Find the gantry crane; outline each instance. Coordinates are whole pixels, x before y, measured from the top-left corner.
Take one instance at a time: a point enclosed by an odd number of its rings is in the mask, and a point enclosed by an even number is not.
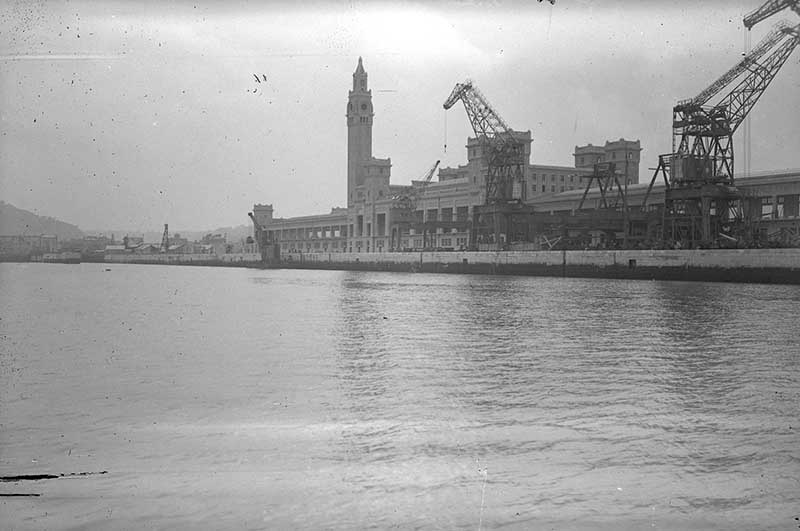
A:
[[[737,64],[694,98],[681,101],[673,108],[673,153],[659,156],[659,164],[649,186],[661,175],[666,183],[663,231],[663,238],[689,246],[711,245],[723,238],[730,241],[730,236],[725,234],[731,223],[741,219],[739,204],[740,195],[734,186],[734,156],[733,135],[800,41],[800,27],[780,22],[760,43]],[[723,91],[737,79],[741,80],[726,92]]]
[[[695,98],[679,102],[673,109],[673,151],[679,166],[673,168],[672,181],[695,181],[733,184],[733,134],[753,107],[796,46],[800,37],[800,29],[781,22],[738,64]],[[735,79],[746,72],[745,77],[714,105],[706,105]]]
[[[443,105],[445,110],[450,109],[457,101],[461,100],[480,146],[487,165],[484,206],[480,210],[479,216],[482,222],[489,221],[493,227],[493,245],[500,245],[502,233],[509,240],[514,229],[513,214],[520,211],[525,200],[526,188],[524,180],[526,160],[525,142],[519,139],[476,87],[472,81],[468,80],[457,84]],[[472,238],[474,244],[477,238],[474,224]]]
[[[601,201],[597,208],[612,209],[616,209],[622,202],[623,212],[627,212],[627,202],[626,195],[617,173],[616,164],[613,162],[601,162],[595,164],[593,168],[593,173],[583,176],[587,182],[585,189],[576,209],[578,211],[582,210],[589,191],[593,186],[597,186],[601,196]],[[612,197],[615,185],[617,189],[617,193]]]

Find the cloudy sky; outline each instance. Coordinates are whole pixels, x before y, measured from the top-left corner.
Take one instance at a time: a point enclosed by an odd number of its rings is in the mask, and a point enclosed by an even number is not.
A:
[[[253,203],[273,203],[279,217],[320,213],[345,204],[347,93],[359,55],[369,73],[375,110],[373,154],[393,159],[392,182],[404,184],[422,176],[437,158],[447,167],[466,162],[464,144],[470,129],[462,107],[444,113],[442,103],[456,82],[471,77],[512,128],[532,131],[535,163],[570,165],[574,145],[620,138],[642,140],[642,181],[647,180],[659,154],[671,150],[671,109],[676,100],[694,96],[741,58],[747,36],[740,21],[760,0],[677,1],[557,0],[556,4],[515,1],[414,3],[319,3],[304,7],[280,3],[195,1],[169,3],[123,1],[5,2],[0,10],[0,198],[17,206],[75,223],[85,229],[113,228],[156,229],[165,222],[177,231],[243,224]],[[752,113],[752,170],[800,167],[800,52],[796,50]],[[756,26],[750,38],[754,45],[775,21]],[[788,11],[779,16],[798,23],[798,16]],[[266,76],[267,82],[256,83],[253,73]]]

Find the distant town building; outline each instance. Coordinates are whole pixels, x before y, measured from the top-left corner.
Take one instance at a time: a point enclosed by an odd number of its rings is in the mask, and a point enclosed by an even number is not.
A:
[[[53,253],[58,251],[58,238],[54,235],[0,235],[0,259],[27,259],[32,256],[41,255],[45,253]]]
[[[210,250],[213,254],[220,255],[232,252],[232,246],[228,244],[226,236],[222,234],[213,234],[209,233],[204,236],[199,243],[204,244],[206,252]]]

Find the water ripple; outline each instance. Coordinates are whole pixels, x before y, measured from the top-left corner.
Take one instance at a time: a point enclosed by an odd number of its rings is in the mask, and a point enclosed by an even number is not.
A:
[[[85,529],[156,527],[286,528],[475,529],[480,518],[484,528],[547,529],[747,529],[786,528],[793,523],[800,484],[800,418],[800,352],[796,347],[800,288],[782,286],[313,271],[265,271],[118,265],[112,277],[91,265],[23,267],[0,263],[0,471],[19,474],[109,469],[107,477],[46,485],[37,505],[2,506],[0,519],[30,528],[57,528],[65,520]]]

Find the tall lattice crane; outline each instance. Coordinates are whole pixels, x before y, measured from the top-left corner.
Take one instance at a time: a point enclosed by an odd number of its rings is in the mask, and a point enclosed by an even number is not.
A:
[[[718,80],[694,98],[680,102],[673,108],[673,149],[677,165],[672,168],[672,184],[688,181],[692,182],[733,184],[733,135],[800,41],[800,26],[790,27],[786,22],[780,22],[747,56]],[[740,82],[711,105],[706,104],[717,96],[733,81],[746,73]]]
[[[691,246],[713,244],[729,222],[740,216],[736,206],[739,199],[734,183],[734,154],[733,135],[764,92],[777,73],[800,42],[800,27],[780,22],[757,46],[732,68],[695,97],[680,102],[673,108],[673,153],[659,157],[659,164],[651,182],[651,186],[659,175],[663,175],[666,187],[665,196],[664,238],[681,241]],[[725,92],[736,80],[740,81]]]
[[[486,204],[517,202],[524,200],[525,189],[524,182],[525,146],[513,133],[472,81],[468,80],[463,83],[456,84],[452,92],[443,105],[446,110],[451,108],[458,100],[462,101],[473,130],[482,148],[487,161],[488,169],[486,179]],[[515,184],[517,184],[519,192],[515,197]]]
[[[755,25],[769,17],[785,9],[790,8],[800,15],[800,0],[767,0],[764,4],[744,17],[743,24],[749,33],[745,37],[745,52],[749,51],[750,36],[749,32]],[[750,118],[748,117],[744,123],[743,132],[744,161],[746,174],[749,174],[751,157]]]

